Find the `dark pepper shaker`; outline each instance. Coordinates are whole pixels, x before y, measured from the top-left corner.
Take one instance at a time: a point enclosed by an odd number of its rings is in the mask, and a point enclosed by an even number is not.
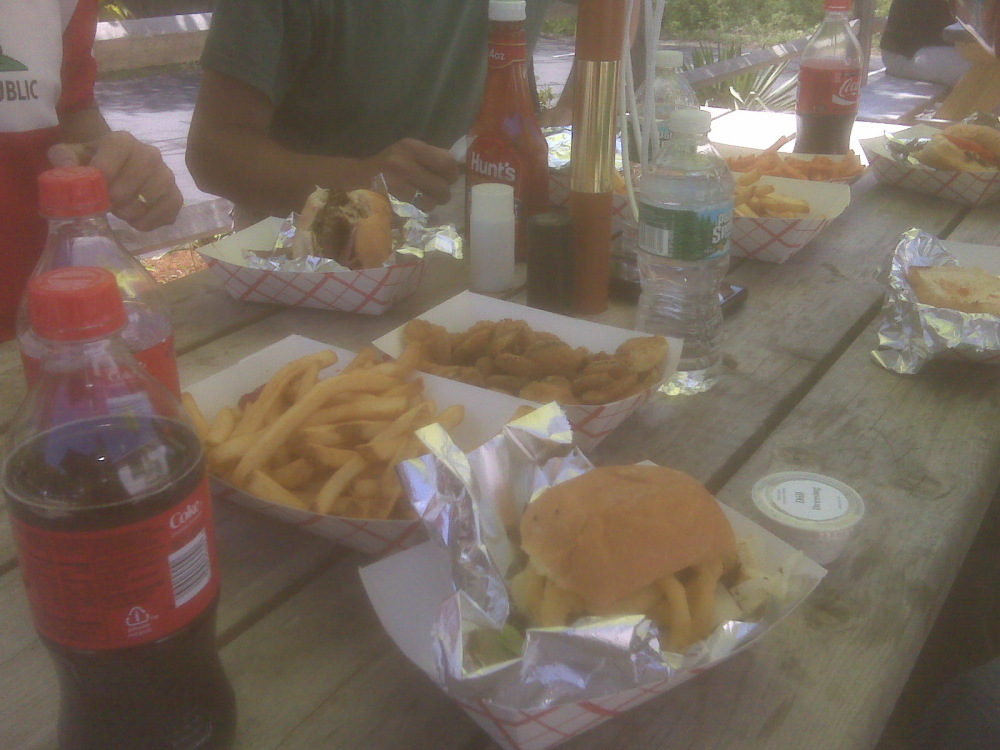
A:
[[[574,256],[572,245],[572,223],[569,213],[564,210],[555,210],[534,215],[527,219],[527,233],[529,250],[527,272],[527,301],[529,306],[557,313],[571,313],[572,307]]]

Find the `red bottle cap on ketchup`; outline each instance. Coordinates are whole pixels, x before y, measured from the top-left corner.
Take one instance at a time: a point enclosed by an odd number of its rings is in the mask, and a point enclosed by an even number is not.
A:
[[[828,12],[830,11],[841,12],[850,12],[852,5],[852,0],[824,0],[824,10]]]
[[[107,212],[111,208],[107,185],[102,172],[98,168],[87,166],[70,166],[57,168],[45,171],[39,177],[39,209],[43,216],[53,218],[69,218]]]
[[[121,293],[114,275],[108,269],[85,266],[58,268],[39,275],[30,281],[28,288],[28,306],[30,322],[37,335],[46,339],[60,341],[79,341],[107,335],[124,327],[127,320]]]

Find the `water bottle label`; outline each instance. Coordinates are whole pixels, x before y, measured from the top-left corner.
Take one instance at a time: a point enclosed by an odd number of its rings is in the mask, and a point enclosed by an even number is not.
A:
[[[640,203],[639,243],[641,248],[650,253],[680,260],[696,261],[710,259],[728,252],[732,223],[732,204],[724,204],[701,210],[674,209]]]
[[[206,478],[193,493],[169,509],[143,521],[115,528],[91,531],[58,531],[36,527],[16,517],[11,518],[34,622],[40,634],[70,649],[115,650],[148,643],[176,632],[198,617],[213,602],[219,587],[218,561],[211,531],[211,496]],[[121,477],[127,487],[128,476]]]

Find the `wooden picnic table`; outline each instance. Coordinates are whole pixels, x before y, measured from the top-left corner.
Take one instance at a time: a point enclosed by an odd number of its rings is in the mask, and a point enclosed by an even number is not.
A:
[[[786,263],[734,262],[730,278],[751,290],[744,306],[727,318],[723,378],[711,392],[691,397],[657,397],[624,423],[591,456],[598,463],[652,461],[685,470],[705,482],[721,501],[753,517],[750,488],[758,478],[778,470],[808,470],[834,476],[855,488],[867,502],[867,514],[856,538],[806,602],[753,647],[685,684],[565,744],[574,750],[693,748],[859,750],[874,747],[1000,482],[1000,382],[996,368],[935,364],[916,376],[897,376],[874,363],[875,327],[885,290],[880,274],[901,232],[915,226],[937,235],[977,243],[1000,244],[997,206],[974,209],[881,185],[868,174],[853,187],[853,203],[820,237]],[[346,748],[420,748],[486,750],[497,746],[385,636],[363,591],[357,569],[369,559],[317,536],[223,501],[216,501],[223,581],[218,630],[222,658],[236,691],[239,711],[237,747],[243,750]],[[228,298],[207,271],[170,284],[182,380],[188,385],[293,332],[354,350],[466,287],[466,264],[439,257],[431,261],[420,291],[380,318],[239,303]],[[58,692],[53,670],[30,622],[6,520],[0,531],[0,747],[42,750],[54,747]],[[23,393],[16,346],[0,345],[0,425],[6,424]],[[617,302],[594,319],[631,328],[635,308]],[[717,124],[754,133],[754,112],[720,116]]]

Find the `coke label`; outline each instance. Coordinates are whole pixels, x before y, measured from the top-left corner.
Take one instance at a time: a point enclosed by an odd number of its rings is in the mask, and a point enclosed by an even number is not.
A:
[[[212,603],[219,589],[218,563],[211,528],[211,498],[206,477],[190,495],[166,511],[133,524],[94,531],[61,531],[39,528],[12,515],[13,532],[19,548],[26,590],[37,631],[49,640],[69,648],[101,651],[127,648],[159,640],[187,626]]]
[[[858,108],[860,92],[861,74],[860,68],[832,67],[822,67],[804,64],[799,70],[798,96],[796,110],[797,114],[829,114],[834,115],[855,114]]]

